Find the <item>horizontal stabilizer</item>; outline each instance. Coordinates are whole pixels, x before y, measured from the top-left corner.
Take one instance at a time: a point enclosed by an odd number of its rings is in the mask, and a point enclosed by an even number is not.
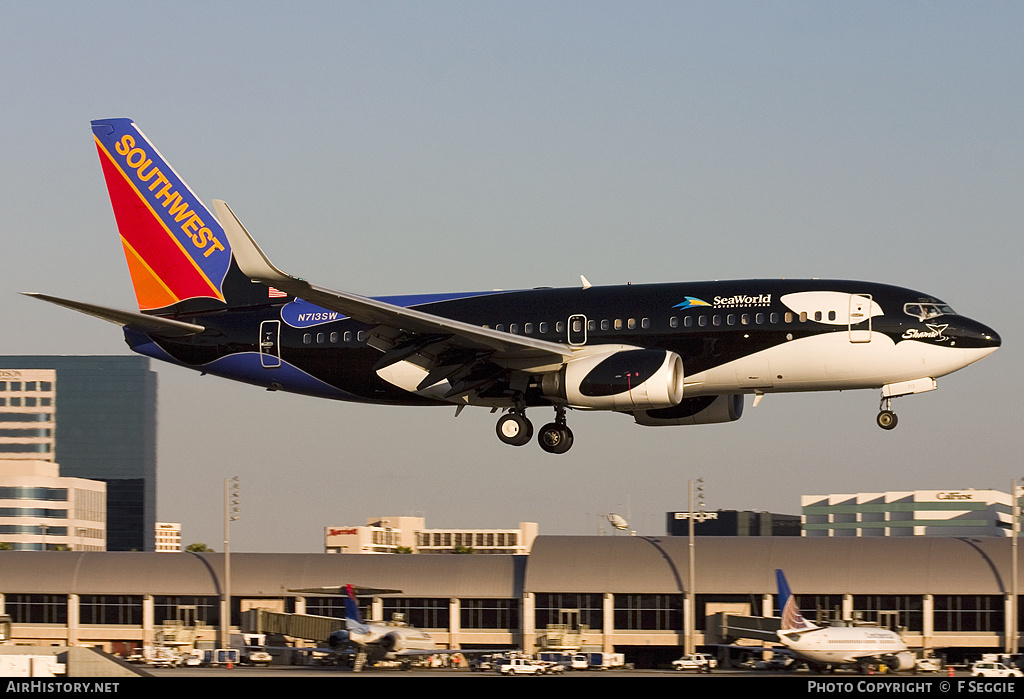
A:
[[[179,337],[202,333],[206,328],[201,325],[128,311],[90,304],[32,292],[21,292],[25,295],[74,310],[125,327],[129,327],[146,333],[169,337]]]

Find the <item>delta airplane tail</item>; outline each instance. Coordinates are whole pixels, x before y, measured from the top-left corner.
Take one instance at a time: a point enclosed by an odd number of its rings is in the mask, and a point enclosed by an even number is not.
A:
[[[92,128],[139,307],[144,312],[185,310],[180,304],[191,299],[203,299],[205,304],[229,303],[225,289],[225,280],[231,265],[231,250],[220,223],[130,119],[121,118],[92,121]]]
[[[369,628],[362,619],[352,585],[345,585],[346,596],[345,599],[346,623],[346,627],[350,634],[352,633],[365,634],[369,633]]]
[[[782,631],[801,631],[819,628],[808,621],[802,616],[791,592],[782,569],[776,569],[776,573],[779,601],[781,609]]]

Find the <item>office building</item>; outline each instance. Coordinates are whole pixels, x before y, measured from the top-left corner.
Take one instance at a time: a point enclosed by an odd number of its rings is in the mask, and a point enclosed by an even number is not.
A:
[[[13,550],[55,550],[104,551],[106,542],[106,484],[100,481],[60,476],[58,464],[49,461],[13,459],[0,461],[0,543]]]
[[[325,553],[399,553],[436,554],[466,553],[487,554],[528,554],[539,529],[537,523],[520,521],[518,529],[466,529],[462,528],[426,529],[424,517],[368,518],[365,526],[325,527]]]
[[[1010,536],[1011,503],[1009,493],[992,490],[963,489],[959,490],[928,490],[822,495],[806,495],[801,497],[803,537],[864,537],[905,536],[954,537]]]
[[[800,536],[801,517],[794,515],[789,515],[766,512],[723,510],[704,512],[697,512],[694,517],[694,536]],[[667,512],[667,533],[671,536],[689,536],[689,513],[683,512]]]
[[[156,516],[156,413],[157,391],[156,374],[149,369],[149,358],[138,356],[0,356],[0,373],[6,374],[7,404],[0,409],[0,413],[26,415],[29,408],[38,409],[37,415],[50,415],[49,419],[32,425],[33,429],[50,430],[49,438],[40,433],[38,444],[44,445],[47,438],[53,441],[47,446],[37,446],[36,458],[59,462],[62,476],[98,480],[107,483],[107,549],[113,551],[153,551]],[[29,378],[28,370],[56,372],[53,379]],[[22,429],[25,423],[0,422],[1,430]],[[43,411],[43,399],[51,401],[59,410]],[[3,437],[3,443],[29,442],[19,437]],[[37,396],[25,388],[29,382],[36,382]],[[22,383],[20,392],[10,391],[13,382]],[[21,399],[22,406],[9,405],[12,398]],[[41,388],[46,380],[51,382],[49,393]],[[25,400],[35,398],[36,406],[25,406]],[[11,376],[12,372],[22,372],[20,377]]]
[[[174,553],[181,552],[181,524],[174,522],[157,522],[155,529],[155,551],[159,553]]]

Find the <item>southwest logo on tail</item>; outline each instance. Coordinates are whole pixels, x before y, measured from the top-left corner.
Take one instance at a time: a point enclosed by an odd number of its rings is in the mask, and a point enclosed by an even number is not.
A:
[[[93,120],[92,128],[140,310],[152,310],[166,308],[190,298],[209,298],[224,301],[222,285],[230,265],[231,255],[223,230],[216,219],[130,119]]]

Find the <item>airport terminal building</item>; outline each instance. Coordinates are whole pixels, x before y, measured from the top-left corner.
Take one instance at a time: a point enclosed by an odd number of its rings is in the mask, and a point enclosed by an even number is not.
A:
[[[410,624],[428,631],[442,648],[506,647],[528,649],[582,646],[626,653],[628,661],[647,668],[680,656],[689,613],[687,540],[674,537],[604,537],[538,536],[529,555],[433,555],[232,554],[232,625],[240,624],[245,610],[260,608],[289,613],[342,616],[342,599],[297,591],[345,584],[402,591],[396,594],[359,598],[366,618],[387,619],[400,612]],[[778,614],[774,570],[783,568],[807,618],[829,615],[876,622],[899,629],[910,646],[943,649],[954,661],[1004,649],[1008,631],[1019,633],[1020,617],[1011,621],[1011,541],[1004,538],[909,538],[700,537],[696,543],[696,643],[703,646],[716,635],[709,621],[717,611],[768,617]],[[224,554],[183,554],[171,556],[142,552],[40,552],[0,551],[0,612],[11,616],[14,643],[99,645],[116,653],[152,643],[163,624],[205,624],[211,642],[219,624]]]

